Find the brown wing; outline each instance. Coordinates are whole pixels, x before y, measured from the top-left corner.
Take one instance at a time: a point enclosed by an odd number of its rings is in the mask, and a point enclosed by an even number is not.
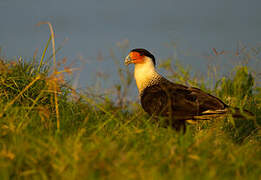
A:
[[[178,84],[172,83],[166,80],[166,81],[158,85],[154,85],[146,88],[143,92],[141,96],[141,103],[144,110],[151,115],[153,114],[157,115],[166,116],[170,116],[174,119],[179,119],[183,120],[186,119],[190,119],[194,116],[202,115],[200,114],[207,110],[219,110],[223,109],[228,106],[219,99],[197,88],[192,87],[188,87]]]

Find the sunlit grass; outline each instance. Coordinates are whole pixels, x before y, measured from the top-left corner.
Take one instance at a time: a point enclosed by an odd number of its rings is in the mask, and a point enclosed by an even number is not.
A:
[[[70,73],[68,69],[53,72],[53,64],[44,62],[44,53],[38,63],[20,58],[14,61],[4,59],[0,59],[0,106],[1,110],[0,127],[0,179],[261,179],[261,145],[260,141],[261,109],[261,92],[257,76],[245,65],[236,66],[230,75],[222,77],[215,82],[215,86],[211,89],[208,81],[191,76],[190,71],[179,64],[166,63],[159,66],[169,72],[169,78],[178,82],[199,87],[219,97],[231,106],[247,109],[255,114],[255,120],[226,118],[209,121],[203,121],[188,126],[188,131],[184,135],[176,132],[170,128],[164,128],[160,126],[160,122],[152,122],[151,118],[143,112],[139,104],[125,100],[131,83],[131,73],[118,66],[118,72],[122,85],[115,85],[116,91],[116,101],[109,98],[77,91],[64,79],[63,73]],[[59,127],[57,123],[57,116],[59,120]],[[78,97],[72,99],[72,95]]]

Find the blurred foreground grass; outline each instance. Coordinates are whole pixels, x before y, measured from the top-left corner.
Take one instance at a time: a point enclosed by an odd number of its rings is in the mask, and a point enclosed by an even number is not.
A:
[[[38,63],[34,61],[25,61],[21,58],[14,61],[2,59],[0,61],[0,179],[116,179],[261,179],[261,139],[260,135],[261,115],[261,89],[258,83],[258,72],[250,72],[249,68],[245,65],[236,66],[229,76],[219,78],[214,81],[214,87],[210,88],[213,83],[201,79],[197,79],[189,76],[189,71],[178,63],[174,64],[175,70],[171,69],[174,67],[168,60],[160,66],[170,73],[169,78],[178,82],[199,87],[217,96],[230,105],[250,110],[256,115],[256,120],[234,119],[230,117],[208,121],[202,121],[188,127],[188,132],[184,135],[176,132],[170,128],[161,128],[158,123],[152,123],[150,119],[136,102],[128,102],[124,100],[131,81],[131,74],[119,69],[122,85],[116,85],[117,93],[117,102],[107,97],[99,97],[86,92],[76,92],[64,79],[63,73],[53,70],[50,64]],[[70,73],[70,69],[64,69],[64,73]]]

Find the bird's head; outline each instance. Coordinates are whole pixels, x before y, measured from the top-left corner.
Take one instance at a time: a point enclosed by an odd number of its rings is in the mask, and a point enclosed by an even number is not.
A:
[[[134,64],[140,64],[153,63],[154,67],[156,64],[155,59],[153,55],[148,51],[145,49],[137,48],[139,49],[135,49],[131,50],[127,57],[125,59],[125,65]]]
[[[153,55],[148,51],[144,49],[135,49],[131,50],[127,57],[125,59],[125,65],[134,64],[135,66],[134,71],[134,75],[138,89],[140,93],[144,90],[143,89],[152,84],[156,82],[155,80],[160,78],[160,75],[156,72],[155,65],[155,59]]]

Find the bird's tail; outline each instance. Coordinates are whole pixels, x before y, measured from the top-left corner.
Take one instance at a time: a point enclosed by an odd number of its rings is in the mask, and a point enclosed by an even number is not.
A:
[[[200,115],[194,116],[193,117],[191,120],[192,120],[192,122],[198,120],[209,120],[218,118],[222,118],[228,116],[228,115],[232,115],[233,118],[238,118],[253,119],[255,118],[254,114],[247,110],[245,110],[237,108],[228,107],[228,108],[220,110],[208,110],[201,113]],[[191,122],[191,121],[188,120],[188,122]]]
[[[247,110],[243,109],[236,108],[230,107],[228,109],[228,113],[229,113],[233,116],[231,117],[238,118],[242,118],[251,119],[255,118],[255,115],[251,112]]]

